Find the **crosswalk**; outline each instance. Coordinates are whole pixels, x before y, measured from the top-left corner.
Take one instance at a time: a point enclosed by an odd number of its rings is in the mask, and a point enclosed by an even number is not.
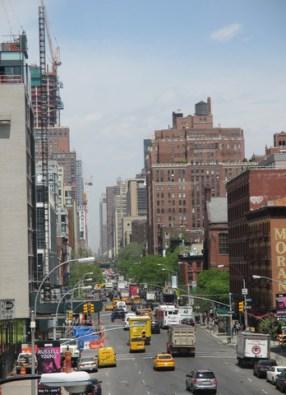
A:
[[[195,358],[208,358],[227,359],[234,359],[236,358],[234,353],[229,350],[218,350],[211,353],[207,351],[197,351],[196,354]],[[153,359],[155,355],[151,353],[118,353],[117,356],[117,360],[120,361],[128,361],[128,360],[132,361],[136,360]]]

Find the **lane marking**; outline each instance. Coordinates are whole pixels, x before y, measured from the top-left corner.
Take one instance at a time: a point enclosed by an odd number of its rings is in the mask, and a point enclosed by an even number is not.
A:
[[[138,374],[140,374],[141,376],[142,373],[140,369],[138,372]]]
[[[143,385],[146,385],[146,383],[143,377],[142,381]]]
[[[264,394],[268,394],[268,392],[266,390],[262,389],[262,391]]]
[[[250,383],[254,380],[251,378],[247,378]]]

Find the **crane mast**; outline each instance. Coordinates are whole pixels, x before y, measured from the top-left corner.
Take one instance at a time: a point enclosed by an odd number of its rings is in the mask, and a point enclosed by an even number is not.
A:
[[[42,209],[44,225],[44,244],[43,248],[44,252],[43,257],[43,276],[49,272],[49,179],[48,168],[49,164],[48,149],[48,101],[47,78],[46,52],[45,19],[45,7],[43,3],[39,7],[38,11],[39,21],[39,54],[41,78],[40,95],[40,122],[41,148],[41,161],[43,197],[43,207]]]

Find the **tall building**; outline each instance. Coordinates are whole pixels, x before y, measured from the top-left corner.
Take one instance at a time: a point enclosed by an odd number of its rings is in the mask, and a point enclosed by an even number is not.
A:
[[[106,194],[102,194],[100,201],[99,215],[100,225],[100,255],[105,256],[107,255],[108,248],[107,247],[107,209]]]
[[[115,208],[115,213],[114,211],[115,219],[115,225],[114,230],[115,234],[114,243],[114,256],[117,256],[120,250],[124,246],[123,237],[123,220],[127,215],[127,181],[119,179],[117,182],[119,187],[119,193],[115,197],[115,203],[114,201]]]
[[[239,128],[232,128],[214,127],[210,97],[206,102],[200,102],[195,105],[195,114],[184,117],[182,113],[173,113],[173,124],[171,128],[155,131],[154,138],[146,160],[147,164],[148,220],[148,247],[150,253],[160,253],[171,245],[172,241],[174,245],[183,238],[191,243],[199,243],[203,241],[203,233],[204,213],[207,190],[211,196],[226,196],[225,185],[226,181],[240,173],[243,168],[244,150],[244,141],[243,130]]]
[[[286,195],[285,191],[286,173],[285,169],[266,168],[255,168],[246,171],[229,181],[227,185],[228,203],[229,243],[230,271],[230,290],[235,295],[241,295],[241,291],[244,279],[248,288],[253,287],[252,275],[262,270],[265,275],[272,276],[272,259],[268,249],[270,240],[267,235],[269,228],[267,222],[274,214],[274,210],[268,212],[265,208],[272,205],[274,200],[278,206],[278,200],[285,200]],[[254,223],[254,219],[259,223],[258,214],[261,209],[261,223],[265,222],[265,226],[260,229],[253,227],[254,233],[259,231],[259,244],[255,243],[265,252],[263,259],[258,263],[254,256],[250,256],[251,251],[249,247],[254,248],[253,237],[250,233],[250,226],[248,221]],[[286,280],[286,272],[284,277],[279,279]],[[282,254],[286,258],[286,254]],[[274,261],[274,265],[278,264]],[[283,229],[278,232],[283,232]]]
[[[119,187],[120,186],[116,185],[114,186],[110,186],[106,187],[106,202],[107,224],[107,245],[108,257],[114,257],[115,234],[115,197],[119,192]]]
[[[0,43],[0,176],[1,182],[0,205],[0,296],[1,303],[0,322],[0,333],[1,343],[3,347],[0,353],[0,376],[5,377],[11,369],[15,350],[15,340],[25,335],[25,329],[30,316],[29,301],[29,286],[32,287],[34,274],[36,267],[35,218],[35,180],[33,122],[33,115],[30,96],[29,79],[29,69],[27,63],[27,41],[24,33],[9,42]]]

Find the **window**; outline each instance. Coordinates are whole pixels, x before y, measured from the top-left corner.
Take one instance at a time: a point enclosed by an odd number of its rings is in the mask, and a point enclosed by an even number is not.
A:
[[[222,254],[228,254],[229,251],[228,246],[228,234],[226,233],[219,233],[219,253]]]
[[[11,124],[10,120],[0,120],[0,139],[3,138],[7,139],[10,138],[10,128]]]

